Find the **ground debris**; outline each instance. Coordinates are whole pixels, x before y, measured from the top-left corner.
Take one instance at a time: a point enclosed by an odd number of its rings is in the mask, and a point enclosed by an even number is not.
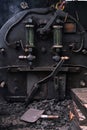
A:
[[[58,130],[62,130],[62,127],[66,125],[66,124],[70,124],[69,114],[70,108],[67,106],[71,106],[72,102],[71,100],[65,100],[61,102],[57,102],[53,99],[51,100],[47,100],[39,101],[35,101],[32,103],[26,108],[25,107],[24,103],[8,103],[5,101],[0,101],[0,130],[55,130],[53,129]],[[34,123],[28,123],[20,120],[20,118],[29,108],[33,108],[41,110],[45,109],[43,110],[45,110],[45,114],[50,115],[50,114],[53,115],[59,115],[59,118],[57,119],[40,119],[38,120]]]

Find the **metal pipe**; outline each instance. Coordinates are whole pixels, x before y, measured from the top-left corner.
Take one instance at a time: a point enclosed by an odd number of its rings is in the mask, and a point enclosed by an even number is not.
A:
[[[41,115],[41,118],[43,118],[46,119],[44,118],[49,119],[58,119],[60,117],[57,115]]]

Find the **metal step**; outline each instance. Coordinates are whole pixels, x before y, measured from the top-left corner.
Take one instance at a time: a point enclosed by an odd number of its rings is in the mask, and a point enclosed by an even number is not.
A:
[[[79,110],[80,108],[80,110],[85,117],[84,121],[81,121],[84,123],[79,122],[84,125],[84,124],[87,125],[87,88],[76,88],[71,90],[71,95],[73,100],[76,104],[78,108]],[[87,128],[87,127],[86,126],[86,128]]]

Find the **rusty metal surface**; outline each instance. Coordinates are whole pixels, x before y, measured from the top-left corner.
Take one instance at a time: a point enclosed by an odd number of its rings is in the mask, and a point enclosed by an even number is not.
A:
[[[75,88],[77,89],[72,89],[72,90],[76,95],[82,103],[87,104],[87,88]]]
[[[72,98],[75,102],[78,107],[84,115],[86,118],[87,120],[87,88],[75,88],[77,89],[72,89],[71,92]]]

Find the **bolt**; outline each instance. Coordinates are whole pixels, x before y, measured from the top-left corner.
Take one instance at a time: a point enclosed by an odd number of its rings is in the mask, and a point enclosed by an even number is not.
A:
[[[0,52],[1,54],[5,54],[5,49],[4,48],[0,48]]]
[[[0,83],[0,87],[3,88],[4,88],[5,84],[5,81],[3,81]]]
[[[82,80],[81,82],[80,80],[80,85],[83,87],[87,86],[86,85],[86,83]]]
[[[85,49],[83,49],[82,52],[83,54],[87,54],[87,50]]]
[[[22,9],[30,8],[29,7],[27,2],[26,2],[21,2],[20,5]]]

